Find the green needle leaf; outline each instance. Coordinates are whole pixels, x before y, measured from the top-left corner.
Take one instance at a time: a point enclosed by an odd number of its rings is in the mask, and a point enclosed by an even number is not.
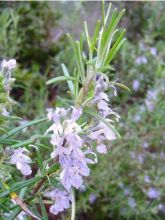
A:
[[[76,79],[75,77],[67,76],[58,76],[60,77],[56,77],[51,79],[46,82],[46,85],[52,84],[57,82],[64,81],[75,81],[81,83],[81,81]]]
[[[43,217],[42,220],[48,220],[48,216],[46,211],[45,206],[43,203],[41,196],[39,198],[39,202],[40,204]]]
[[[120,83],[114,82],[114,85],[116,85],[130,92],[132,91],[125,85]]]
[[[0,198],[5,197],[3,196],[8,196],[9,194],[13,192],[18,191],[18,190],[28,186],[33,185],[41,179],[43,177],[34,177],[34,178],[27,180],[19,182],[16,183],[11,186],[10,189],[3,191],[5,192],[0,193]]]
[[[46,121],[48,119],[46,118],[42,118],[44,119],[40,119],[25,123],[26,124],[17,127],[10,131],[6,134],[2,136],[1,135],[0,142],[2,138],[3,139],[4,139],[9,137],[19,132],[24,129],[24,128],[29,127],[33,125],[41,123]]]

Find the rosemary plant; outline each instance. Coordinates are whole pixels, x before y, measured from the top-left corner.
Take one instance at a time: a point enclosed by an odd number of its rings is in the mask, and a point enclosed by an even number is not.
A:
[[[80,189],[86,182],[86,177],[89,176],[91,167],[97,163],[97,154],[106,154],[108,150],[107,145],[108,142],[120,137],[115,127],[115,123],[119,121],[120,116],[109,105],[109,97],[108,93],[111,88],[111,95],[117,95],[116,85],[128,89],[126,86],[115,81],[110,81],[108,76],[112,69],[111,63],[122,46],[125,40],[124,35],[126,31],[117,29],[118,24],[125,10],[119,12],[115,8],[111,13],[111,3],[106,13],[103,2],[102,11],[102,21],[98,20],[93,37],[89,35],[88,27],[86,21],[84,24],[84,35],[83,33],[79,41],[75,41],[68,33],[68,37],[72,47],[76,62],[74,68],[71,74],[63,63],[62,68],[64,76],[57,77],[49,80],[46,84],[53,84],[62,81],[67,81],[70,95],[74,104],[67,109],[56,107],[56,109],[48,109],[48,113],[47,118],[40,119],[29,122],[8,131],[0,137],[1,150],[0,171],[0,203],[2,220],[8,216],[8,219],[13,219],[19,215],[27,215],[35,219],[48,219],[46,208],[48,206],[51,214],[57,215],[72,206],[71,219],[75,219],[76,206],[75,201],[75,191]],[[33,135],[30,139],[24,141],[12,139],[14,135],[18,134],[25,128],[35,125],[45,123],[48,127],[44,134]],[[20,172],[24,176],[22,181],[12,181],[14,172]],[[86,56],[83,56],[85,43],[89,47]],[[43,148],[49,151],[49,154],[43,155]],[[10,70],[10,60],[6,63],[9,72]],[[50,143],[48,147],[44,142],[50,140]],[[2,82],[5,80],[5,76],[1,74]],[[1,119],[6,120],[11,118],[7,118],[1,116]],[[33,165],[36,165],[36,171],[33,170]],[[18,171],[14,170],[16,166]],[[40,205],[41,209],[37,209]],[[5,95],[8,97],[9,93]]]

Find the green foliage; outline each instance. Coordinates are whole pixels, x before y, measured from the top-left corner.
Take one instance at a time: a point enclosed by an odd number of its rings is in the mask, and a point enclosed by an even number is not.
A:
[[[15,219],[21,210],[17,205],[11,203],[10,193],[15,192],[32,208],[33,213],[44,220],[48,220],[47,210],[42,199],[42,191],[50,185],[57,186],[56,176],[59,166],[55,164],[46,169],[50,159],[45,164],[41,163],[51,151],[48,141],[49,135],[42,135],[48,126],[45,117],[45,108],[54,105],[65,106],[82,104],[85,108],[85,117],[95,117],[112,128],[112,125],[99,116],[89,105],[90,101],[93,97],[93,77],[98,73],[107,74],[113,85],[117,87],[118,95],[112,102],[115,106],[120,106],[118,110],[122,117],[118,130],[120,131],[121,139],[109,144],[109,153],[105,156],[99,156],[99,165],[91,171],[93,177],[88,179],[85,192],[76,194],[78,201],[77,219],[102,219],[145,220],[164,219],[164,215],[159,205],[164,205],[164,155],[165,151],[164,138],[164,114],[165,110],[164,91],[165,66],[164,61],[164,33],[165,27],[164,4],[160,2],[113,3],[109,9],[106,2],[102,9],[103,19],[98,21],[92,36],[90,21],[84,23],[84,32],[79,41],[75,41],[69,34],[68,37],[72,47],[66,45],[68,44],[65,35],[56,43],[52,43],[50,37],[50,27],[56,27],[56,23],[63,14],[59,15],[59,11],[53,11],[48,3],[26,2],[1,2],[0,29],[0,50],[2,59],[14,57],[18,60],[18,66],[14,76],[17,80],[11,95],[18,102],[12,107],[17,116],[0,116],[0,123],[5,123],[0,128],[0,178],[0,219]],[[31,151],[31,156],[35,159],[33,164],[34,168],[38,167],[39,173],[34,178],[24,180],[15,172],[15,168],[6,163],[6,153],[3,149],[8,146],[15,149],[23,146]],[[146,104],[148,90],[157,92],[153,111],[149,111]],[[123,25],[127,30],[126,36],[127,42],[125,40],[125,28],[118,31],[117,27],[124,12],[113,8],[114,4],[118,8],[125,6],[126,10]],[[151,199],[146,195],[151,187],[158,189],[160,193],[160,197],[156,199]],[[42,179],[46,184],[36,193],[35,201],[31,193],[33,189]],[[137,64],[136,59],[144,55],[147,59],[147,63]],[[140,83],[138,90],[134,92],[133,83],[137,79]],[[87,12],[86,4],[79,4],[79,11]],[[150,51],[152,47],[157,47],[157,53],[154,57]],[[94,202],[90,202],[90,195],[95,193],[97,197]],[[137,205],[132,208],[129,202],[131,197]],[[125,41],[125,45],[115,60],[114,58],[123,45]],[[1,213],[8,212],[14,211],[7,217]],[[96,10],[95,3],[91,3],[93,10]],[[21,124],[21,117],[28,121]],[[127,87],[114,79],[120,79]],[[130,87],[131,92],[123,92],[122,88],[129,91]],[[9,188],[5,188],[4,181],[6,181]],[[64,93],[68,88],[70,90],[68,94]],[[42,208],[38,211],[37,203]],[[76,17],[72,21],[81,20]],[[61,68],[58,63],[64,63]],[[149,175],[150,181],[145,181]]]
[[[101,165],[93,170],[94,178],[89,180],[89,184],[86,187],[86,192],[78,194],[79,198],[79,210],[81,214],[83,206],[85,218],[100,219],[132,219],[145,220],[164,219],[164,213],[160,206],[164,204],[164,156],[165,149],[164,140],[164,112],[165,108],[164,95],[164,84],[165,68],[163,59],[164,44],[163,42],[164,36],[163,32],[159,33],[159,38],[155,37],[158,29],[162,31],[164,25],[160,22],[165,18],[162,16],[159,24],[159,16],[163,7],[161,3],[155,3],[155,7],[151,7],[152,3],[136,3],[136,9],[131,5],[126,5],[127,12],[130,17],[126,17],[129,32],[128,34],[129,38],[125,44],[118,58],[113,64],[117,71],[117,77],[131,89],[131,95],[124,93],[118,87],[118,96],[114,103],[121,106],[119,112],[123,115],[119,127],[122,140],[109,144],[109,154],[105,157],[100,157]],[[154,101],[154,110],[147,109],[148,91],[156,92],[156,98]],[[160,195],[154,199],[150,199],[147,194],[151,187],[159,191]],[[137,18],[142,23],[141,34],[140,38],[134,27]],[[136,59],[141,56],[143,56],[147,59],[147,63],[137,64]],[[135,91],[133,85],[134,79],[139,81],[139,88]],[[93,193],[97,198],[91,203],[90,197]],[[157,52],[154,56],[151,52],[151,48],[156,48]],[[146,16],[148,13],[148,20],[139,19],[140,16]],[[131,16],[131,23],[129,27],[129,19]]]

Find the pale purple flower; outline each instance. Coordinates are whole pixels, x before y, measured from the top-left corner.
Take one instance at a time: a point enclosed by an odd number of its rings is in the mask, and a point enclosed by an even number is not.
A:
[[[81,127],[74,121],[76,120],[81,116],[82,110],[80,109],[76,110],[76,108],[73,108],[71,118],[70,120],[67,115],[68,111],[62,108],[56,108],[56,110],[54,111],[51,109],[48,110],[48,119],[54,121],[53,125],[50,126],[46,133],[46,134],[52,131],[54,134],[59,135],[67,135],[71,133],[78,133],[81,131]]]
[[[93,193],[92,192],[89,196],[89,202],[90,204],[94,204],[97,198],[97,194]]]
[[[81,128],[77,123],[70,120],[66,120],[62,123],[58,123],[60,122],[55,123],[48,129],[46,133],[49,133],[51,130],[53,133],[53,134],[61,136],[65,136],[69,135],[73,133],[76,134],[80,132],[81,130]]]
[[[66,118],[67,114],[67,110],[66,110],[63,108],[61,108],[57,107],[54,111],[52,108],[48,108],[47,110],[48,114],[47,116],[49,120],[52,120],[56,123],[60,121],[60,119]]]
[[[82,114],[82,108],[80,107],[74,108],[76,107],[72,107],[71,120],[72,121],[77,121],[80,117]]]
[[[96,78],[95,93],[96,95],[103,91],[104,91],[108,88],[109,84],[108,86],[108,81],[109,81],[106,75],[97,74]]]
[[[66,135],[65,138],[68,145],[71,150],[75,150],[77,147],[77,149],[81,148],[84,142],[84,141],[78,134],[74,133],[70,133]]]
[[[74,156],[72,157],[79,159],[77,158],[81,159],[79,158],[84,158],[84,150],[83,146],[84,142],[83,139],[82,139],[77,135],[69,135],[71,136],[67,136],[66,143],[68,146],[68,154],[70,154],[70,156]]]
[[[11,157],[10,163],[13,164],[15,164],[18,170],[20,170],[23,175],[30,175],[32,172],[31,168],[29,164],[30,162],[31,164],[31,160],[29,156],[27,154],[30,152],[25,148],[19,148],[15,150],[14,151],[14,152],[12,156]]]
[[[104,92],[101,92],[97,93],[99,94],[95,93],[95,96],[93,100],[93,103],[96,104],[103,100],[107,102],[109,101],[108,95]]]
[[[128,200],[128,204],[131,208],[135,208],[136,206],[136,202],[134,198],[130,197]]]
[[[52,199],[51,200],[55,203],[50,207],[50,212],[55,215],[56,215],[60,212],[64,211],[64,210],[69,208],[70,206],[71,197],[66,191],[58,189],[59,188],[55,188],[55,189],[49,192],[45,193],[46,198],[47,197]]]
[[[110,102],[109,101],[108,95],[104,92],[101,92],[97,95],[96,100],[98,99],[98,101],[105,100],[106,102]]]
[[[102,154],[106,154],[107,152],[107,147],[103,144],[101,143],[97,145],[96,149],[98,153]]]
[[[90,133],[89,136],[91,139],[99,141],[99,142],[103,140],[112,140],[116,139],[116,135],[113,130],[102,122],[99,122],[99,123],[96,128],[96,130]]]
[[[157,189],[153,187],[149,188],[149,189],[147,193],[147,196],[151,199],[158,199],[160,196],[160,191]]]
[[[63,157],[63,154],[67,154],[68,153],[68,149],[67,148],[62,146],[63,145],[57,145],[57,146],[53,152],[51,154],[51,158],[55,158],[59,156],[59,160],[62,155]]]
[[[81,126],[79,125],[75,122],[71,120],[65,120],[63,123],[64,132],[64,136],[65,134],[66,136],[72,134],[77,134],[81,132]]]
[[[101,134],[103,133],[103,129],[101,129],[97,127],[96,126],[97,129],[93,131],[90,132],[89,137],[90,138],[93,140],[96,140],[100,142],[100,141],[105,140],[105,137]]]
[[[7,61],[5,60],[3,60],[1,65],[2,67],[2,72],[4,69],[8,69],[9,71],[15,68],[16,66],[16,60],[15,59],[11,59]]]
[[[104,113],[104,111],[108,113],[105,115],[108,115],[110,110],[108,104],[105,100],[100,100],[97,105],[99,110],[102,110]]]
[[[69,191],[70,191],[71,187],[75,187],[77,189],[81,187],[83,183],[83,176],[88,176],[90,172],[90,170],[86,162],[84,157],[84,160],[78,160],[74,158],[70,157],[71,158],[66,159],[62,165],[63,170],[62,171],[60,174],[60,177],[62,185]]]
[[[132,84],[132,87],[135,92],[137,92],[139,90],[140,84],[139,80],[135,79]]]
[[[100,122],[99,121],[98,128],[100,128],[100,130],[104,136],[105,136],[106,140],[115,140],[116,139],[116,135],[114,131],[109,127],[106,125],[104,124],[106,123]]]
[[[148,62],[147,58],[143,55],[138,57],[137,57],[135,61],[135,63],[139,65],[144,64],[146,64]]]
[[[71,154],[72,151],[76,152],[80,152],[81,146],[82,148],[83,140],[76,134],[71,134],[64,137],[61,137],[54,135],[51,136],[51,144],[55,146],[56,146],[54,150],[51,154],[52,159],[53,158],[59,156]],[[63,146],[64,141],[65,139],[65,146]]]
[[[105,117],[109,115],[111,111],[110,106],[109,108],[108,102],[109,100],[107,95],[105,94],[107,93],[101,92],[97,95],[96,95],[94,99],[93,98],[93,103],[97,104],[98,109],[101,114]]]
[[[50,143],[54,146],[60,147],[60,145],[61,147],[64,141],[64,137],[61,137],[58,133],[56,134],[57,133],[53,134],[52,133]]]
[[[71,154],[72,151],[79,151],[83,144],[83,141],[79,135],[75,133],[73,133],[73,131],[75,132],[74,128],[72,131],[72,124],[71,122],[71,127],[68,126],[68,130],[67,131],[65,130],[61,136],[58,134],[52,134],[51,137],[50,143],[54,146],[54,150],[51,154],[52,159],[53,158],[57,156],[60,156],[64,154],[66,155]],[[70,128],[70,132],[69,130]]]
[[[154,56],[158,55],[157,54],[157,48],[153,47],[150,48],[150,53]]]
[[[46,134],[52,131],[54,133],[52,134],[61,135],[63,132],[63,127],[61,123],[59,122],[52,124],[46,132]]]

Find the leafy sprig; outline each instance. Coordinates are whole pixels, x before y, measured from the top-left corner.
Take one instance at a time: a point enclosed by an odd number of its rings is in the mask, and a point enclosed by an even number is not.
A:
[[[117,29],[119,22],[125,11],[125,10],[118,12],[118,10],[114,9],[111,16],[111,4],[110,4],[106,13],[105,12],[105,7],[103,1],[102,8],[102,21],[98,20],[95,29],[93,36],[91,37],[88,30],[87,22],[84,22],[84,30],[85,34],[81,36],[80,41],[75,41],[68,33],[67,35],[69,39],[70,43],[72,47],[76,62],[75,68],[72,74],[69,73],[66,66],[62,63],[62,69],[65,76],[63,77],[57,77],[52,79],[47,82],[47,84],[50,84],[65,80],[68,82],[69,88],[75,103],[82,104],[85,100],[87,93],[91,89],[91,85],[97,73],[106,73],[112,69],[110,63],[112,62],[116,55],[123,45],[126,39],[124,37],[125,33],[125,29],[120,29],[122,30]],[[86,42],[88,49],[88,59],[83,57],[83,47]],[[124,86],[123,84],[123,88],[127,88]],[[121,86],[122,84],[118,85]]]
[[[69,72],[65,64],[62,64],[62,68],[64,75],[48,80],[46,85],[63,81],[67,81],[71,96],[73,99],[75,107],[80,106],[84,109],[84,113],[91,117],[95,118],[103,123],[113,131],[117,137],[120,137],[114,126],[110,124],[108,120],[101,116],[96,112],[88,108],[88,105],[94,95],[94,83],[97,74],[104,75],[108,78],[106,75],[112,68],[110,64],[125,41],[124,35],[126,30],[118,30],[117,27],[120,20],[125,10],[119,12],[115,8],[110,18],[111,7],[111,3],[106,13],[105,12],[105,7],[103,1],[102,10],[102,20],[97,22],[93,36],[91,37],[89,33],[87,23],[84,23],[84,35],[82,34],[79,41],[75,41],[69,34],[67,34],[74,53],[76,64],[72,73]],[[50,162],[49,159],[45,161],[46,165],[43,165],[39,147],[45,147],[44,144],[38,143],[36,145],[35,161],[41,171],[41,175],[36,175],[32,178],[28,180],[19,182],[7,187],[7,191],[2,188],[0,192],[0,200],[2,201],[5,196],[10,196],[17,191],[23,188],[30,187],[33,193],[28,200],[33,203],[33,200],[36,195],[41,206],[42,212],[44,219],[47,219],[45,207],[41,199],[41,189],[45,183],[47,187],[52,181],[51,175],[55,175],[59,170],[59,166],[55,163],[46,170],[45,166]],[[5,133],[5,134],[0,137],[0,144],[9,144],[13,148],[17,148],[21,146],[26,146],[32,144],[38,140],[42,140],[42,135],[32,136],[30,140],[20,141],[9,139],[13,136],[20,133],[24,129],[31,126],[45,122],[48,119],[44,118],[29,122]],[[75,199],[74,192],[72,189],[72,215],[71,219],[74,220],[75,216]],[[85,42],[88,46],[87,59],[83,56]],[[111,82],[113,84],[127,89],[127,87],[119,83]],[[19,203],[16,204],[26,211]],[[6,184],[2,179],[2,186]],[[20,210],[16,210],[16,215],[18,214]],[[52,184],[57,185],[56,180]],[[34,215],[39,215],[35,211]],[[34,183],[35,187],[33,188]]]

